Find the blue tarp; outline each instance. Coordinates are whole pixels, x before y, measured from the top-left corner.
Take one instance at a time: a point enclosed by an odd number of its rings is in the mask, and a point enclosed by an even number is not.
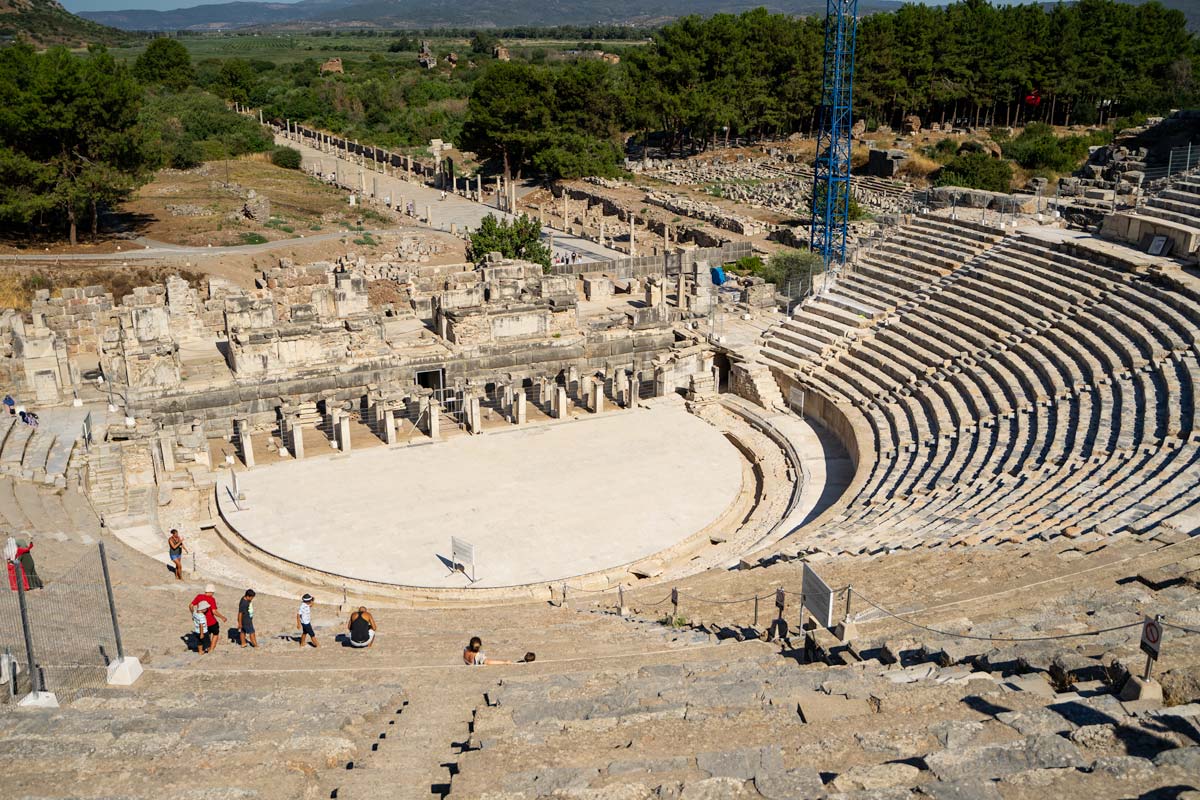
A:
[[[715,286],[722,286],[726,281],[726,276],[723,267],[719,266],[710,268],[710,272],[712,281]]]

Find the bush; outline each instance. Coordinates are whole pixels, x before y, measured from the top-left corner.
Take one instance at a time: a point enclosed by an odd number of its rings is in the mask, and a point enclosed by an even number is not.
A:
[[[270,157],[271,163],[278,167],[297,170],[301,168],[302,159],[301,154],[298,150],[285,146],[281,146],[272,150]]]
[[[811,251],[785,250],[773,254],[760,274],[767,281],[775,284],[780,293],[795,297],[801,296],[811,288],[811,277],[823,273],[824,265],[821,256]]]
[[[1010,191],[1013,174],[1011,165],[1006,161],[994,158],[983,152],[971,152],[955,157],[938,172],[935,179],[935,186],[954,186],[1006,193]]]
[[[742,257],[729,266],[738,273],[753,275],[761,275],[766,265],[759,256],[753,255]]]
[[[138,118],[156,149],[159,163],[181,169],[195,166],[202,161],[236,157],[247,153],[268,151],[273,144],[272,137],[257,121],[233,112],[218,98],[204,91],[193,89],[183,92],[165,92],[149,94]]]
[[[1106,130],[1095,131],[1085,135],[1058,137],[1050,126],[1043,123],[1032,123],[1019,135],[1003,145],[1004,154],[1028,170],[1049,170],[1060,173],[1071,172],[1080,166],[1087,158],[1089,147],[1104,144],[1111,140],[1111,133]]]

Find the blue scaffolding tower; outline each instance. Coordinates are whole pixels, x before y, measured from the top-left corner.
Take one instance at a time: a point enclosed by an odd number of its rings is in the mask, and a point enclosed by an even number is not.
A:
[[[821,254],[826,271],[845,262],[847,229],[849,217],[852,125],[852,96],[857,15],[857,0],[827,0],[822,101],[815,167],[810,236],[810,249]]]

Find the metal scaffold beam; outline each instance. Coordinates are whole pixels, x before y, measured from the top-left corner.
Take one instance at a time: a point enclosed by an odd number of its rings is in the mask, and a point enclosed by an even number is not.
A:
[[[852,104],[857,18],[857,0],[827,0],[821,119],[816,155],[810,236],[810,250],[821,254],[826,270],[844,263],[850,206],[850,183],[852,128]]]

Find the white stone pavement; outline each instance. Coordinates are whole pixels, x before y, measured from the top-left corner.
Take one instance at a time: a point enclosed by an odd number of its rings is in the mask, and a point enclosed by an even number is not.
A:
[[[340,575],[406,585],[446,587],[467,586],[463,574],[451,574],[442,558],[449,558],[451,535],[476,545],[478,586],[487,587],[551,581],[626,564],[663,550],[704,529],[727,509],[742,489],[741,455],[716,429],[678,407],[656,406],[560,423],[517,428],[423,446],[371,449],[336,457],[263,466],[239,473],[239,484],[246,497],[245,510],[237,511],[224,487],[219,493],[223,517],[245,538],[273,555]]]
[[[336,173],[342,185],[354,187],[356,191],[376,192],[379,200],[389,196],[395,208],[404,209],[409,201],[414,202],[416,218],[424,220],[428,211],[434,230],[449,231],[452,225],[458,230],[474,230],[488,213],[506,219],[513,216],[490,206],[449,192],[445,193],[421,183],[417,177],[409,180],[401,173],[392,177],[331,153],[325,153],[279,134],[275,143],[299,150],[302,155],[302,168],[310,172],[317,168],[320,174],[328,178]],[[607,260],[626,257],[627,254],[604,247],[595,242],[565,233],[547,226],[542,229],[543,240],[548,242],[553,238],[554,254],[567,257],[576,252],[582,261]]]

